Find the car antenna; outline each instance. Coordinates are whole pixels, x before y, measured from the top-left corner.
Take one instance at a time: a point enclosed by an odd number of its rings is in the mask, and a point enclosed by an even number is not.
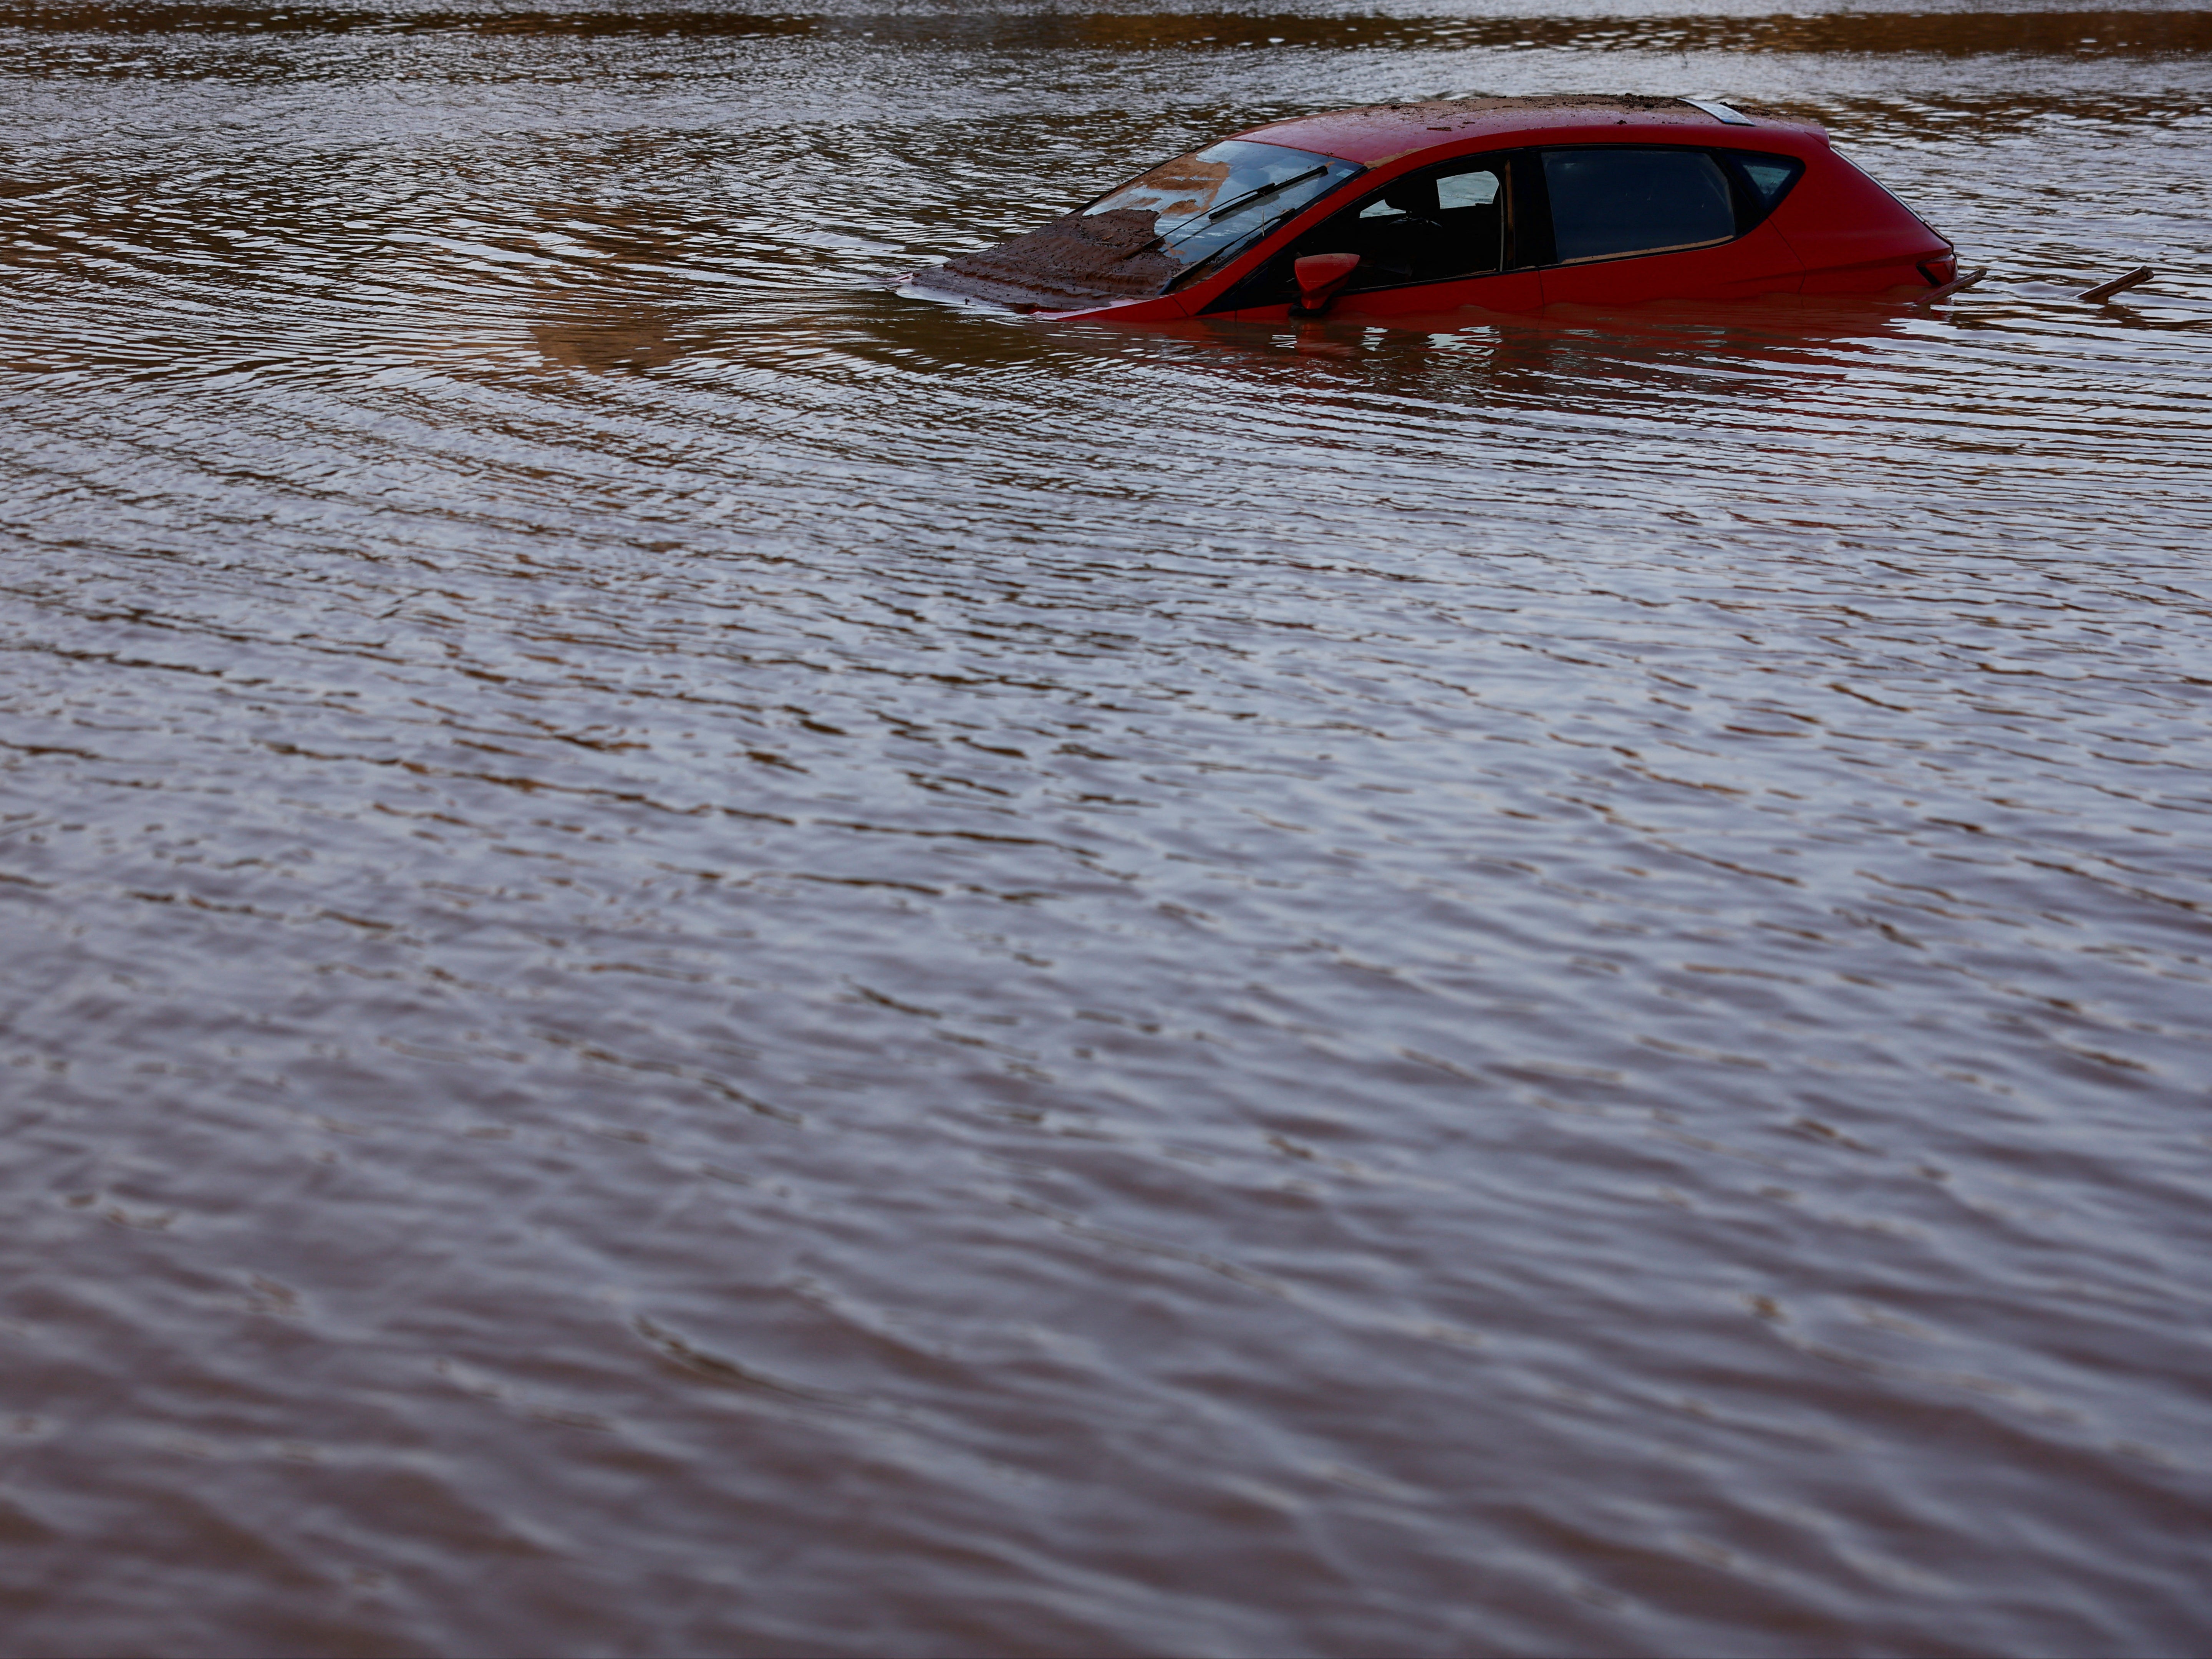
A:
[[[2115,278],[2086,290],[2077,296],[2081,301],[2101,302],[2108,301],[2126,289],[2131,289],[2152,279],[2155,274],[2152,267],[2142,266],[2131,270]]]

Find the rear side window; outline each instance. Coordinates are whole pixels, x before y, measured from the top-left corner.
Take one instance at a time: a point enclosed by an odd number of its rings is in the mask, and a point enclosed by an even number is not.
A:
[[[1736,215],[1729,179],[1714,158],[1700,150],[1620,148],[1547,150],[1541,156],[1559,262],[1564,263],[1708,246],[1731,239],[1737,234]]]
[[[1784,156],[1733,151],[1731,155],[1746,177],[1759,204],[1761,216],[1776,206],[1803,170],[1803,163]]]

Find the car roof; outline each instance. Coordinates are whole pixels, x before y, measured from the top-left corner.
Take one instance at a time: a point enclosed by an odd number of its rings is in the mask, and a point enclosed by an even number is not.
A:
[[[1681,99],[1659,96],[1555,94],[1547,96],[1448,99],[1362,106],[1273,123],[1234,135],[1374,166],[1418,151],[1523,133],[1540,133],[1548,139],[1617,142],[1654,139],[1675,143],[1726,136],[1736,146],[1760,149],[1762,141],[1782,140],[1773,147],[1796,151],[1808,141],[1825,145],[1826,133],[1816,125],[1787,118],[1757,106],[1735,106],[1748,123],[1736,125]]]

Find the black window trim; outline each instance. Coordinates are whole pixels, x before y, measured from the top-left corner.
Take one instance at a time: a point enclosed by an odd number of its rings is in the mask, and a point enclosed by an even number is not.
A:
[[[1500,272],[1543,269],[1557,262],[1547,180],[1541,164],[1541,150],[1534,146],[1510,152],[1513,193],[1510,244],[1508,250],[1509,260]]]
[[[1785,152],[1765,151],[1735,146],[1711,149],[1730,176],[1733,187],[1738,191],[1739,222],[1743,227],[1741,234],[1747,234],[1771,216],[1802,180],[1808,169],[1803,158]],[[1784,163],[1791,169],[1790,176],[1770,202],[1763,197],[1744,170],[1744,163],[1752,158]]]

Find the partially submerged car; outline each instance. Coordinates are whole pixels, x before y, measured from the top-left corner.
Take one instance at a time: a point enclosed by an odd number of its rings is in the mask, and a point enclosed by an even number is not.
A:
[[[1777,292],[1832,295],[1944,288],[1958,276],[1954,246],[1830,146],[1820,127],[1712,100],[1652,97],[1559,96],[1427,101],[1357,108],[1255,127],[1164,163],[1036,231],[908,276],[902,291],[1060,317],[1110,315],[1133,322],[1197,317],[1273,321],[1296,315],[1367,315],[1748,296]]]

